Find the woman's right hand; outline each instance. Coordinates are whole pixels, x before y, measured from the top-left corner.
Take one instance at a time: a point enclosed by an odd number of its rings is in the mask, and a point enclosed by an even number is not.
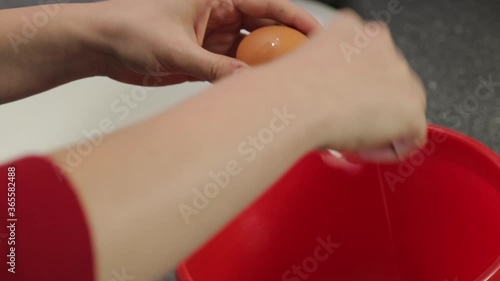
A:
[[[267,82],[277,84],[276,91],[287,89],[285,95],[298,97],[300,106],[309,114],[314,123],[312,136],[317,135],[317,148],[329,148],[344,152],[356,152],[363,160],[383,162],[399,161],[426,141],[426,96],[420,80],[393,42],[389,29],[383,24],[364,21],[353,12],[347,11],[342,13],[332,24],[314,34],[309,42],[295,52],[269,65],[270,76],[273,81]],[[364,36],[365,41],[361,41],[360,36]],[[365,35],[359,35],[360,29]]]

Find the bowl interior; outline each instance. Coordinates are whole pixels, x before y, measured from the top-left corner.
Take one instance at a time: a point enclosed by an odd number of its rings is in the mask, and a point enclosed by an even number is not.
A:
[[[443,128],[432,126],[429,130],[429,143],[420,151],[415,153],[406,161],[397,165],[364,165],[358,173],[352,173],[324,163],[325,152],[315,152],[306,156],[292,168],[266,193],[243,212],[180,267],[178,273],[182,281],[249,280],[309,280],[313,281],[348,280],[419,280],[456,281],[480,279],[497,269],[500,250],[500,162],[492,152],[472,139]]]

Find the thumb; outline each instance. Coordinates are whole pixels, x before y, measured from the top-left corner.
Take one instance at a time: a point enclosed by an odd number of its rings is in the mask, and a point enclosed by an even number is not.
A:
[[[234,73],[237,70],[244,67],[248,67],[248,65],[241,61],[234,58],[210,52],[196,44],[192,44],[189,48],[185,49],[184,56],[179,57],[179,63],[185,72],[190,75],[206,81],[213,82]]]
[[[365,149],[361,150],[357,152],[357,157],[362,161],[368,162],[389,163],[393,163],[403,161],[407,158],[411,156],[412,153],[417,151],[423,147],[427,142],[423,139],[419,139],[417,140],[404,140],[394,141],[391,145],[377,148]]]

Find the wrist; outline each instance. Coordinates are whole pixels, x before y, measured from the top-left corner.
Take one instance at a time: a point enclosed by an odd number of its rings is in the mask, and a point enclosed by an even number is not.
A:
[[[97,21],[100,13],[94,9],[100,3],[89,3],[87,4],[55,4],[60,6],[56,24],[60,27],[59,33],[66,38],[67,38],[65,48],[68,62],[75,62],[69,65],[74,74],[79,78],[83,78],[95,76],[102,76],[105,74],[106,62],[106,56],[104,50],[105,47],[101,35],[96,27],[96,19]]]
[[[100,74],[104,67],[95,43],[96,41],[89,24],[92,19],[86,18],[86,4],[50,4],[2,11],[1,19],[5,19],[6,25],[0,28],[0,35],[4,35],[9,39],[0,44],[0,71],[4,74],[0,80],[0,103],[12,101],[48,90],[54,87],[76,80]]]
[[[307,63],[297,63],[296,56],[294,60],[286,59],[268,65],[263,76],[270,80],[268,83],[273,85],[277,88],[271,92],[279,94],[282,100],[286,101],[296,112],[300,112],[301,118],[300,129],[300,137],[310,150],[323,149],[326,147],[333,149],[331,139],[328,138],[333,134],[326,132],[333,127],[328,116],[332,116],[332,108],[331,104],[326,104],[321,94],[322,90],[317,88],[314,77],[308,78],[312,73],[303,71],[303,65],[307,65]]]
[[[318,101],[312,92],[314,91],[311,86],[304,83],[302,77],[296,77],[290,70],[291,65],[285,65],[281,62],[267,65],[251,70],[246,77],[242,75],[244,82],[253,81],[258,81],[258,83],[251,83],[252,87],[257,87],[253,91],[259,94],[262,102],[268,104],[272,103],[275,104],[274,108],[282,112],[286,108],[287,113],[295,116],[287,129],[287,134],[291,144],[294,149],[298,149],[301,154],[314,150],[322,148],[322,144],[325,142],[324,135],[320,129],[324,115],[320,114],[319,110],[315,105]]]

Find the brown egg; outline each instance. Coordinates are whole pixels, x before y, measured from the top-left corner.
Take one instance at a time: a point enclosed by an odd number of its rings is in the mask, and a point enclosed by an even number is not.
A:
[[[236,58],[243,61],[249,65],[253,66],[268,62],[289,52],[306,42],[309,39],[303,33],[291,28],[283,26],[267,26],[258,29],[252,32],[243,39],[238,48]]]

